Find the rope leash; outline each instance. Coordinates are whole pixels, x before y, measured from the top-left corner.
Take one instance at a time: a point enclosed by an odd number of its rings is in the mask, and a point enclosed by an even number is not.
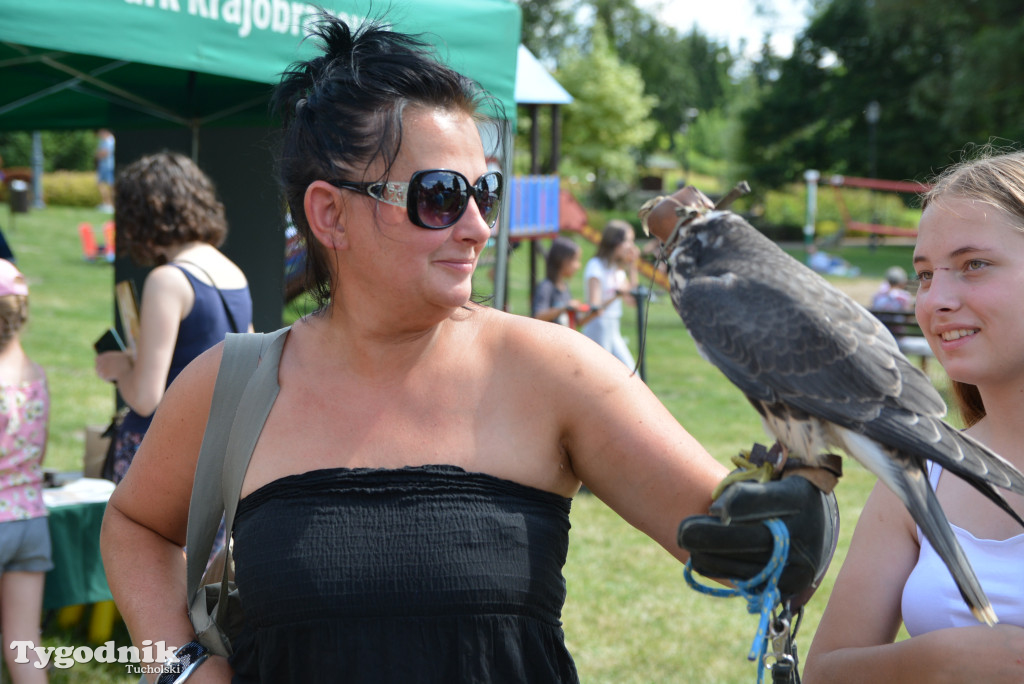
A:
[[[717,597],[728,598],[740,596],[746,599],[749,614],[760,614],[758,627],[747,658],[758,661],[758,684],[762,684],[764,679],[765,657],[773,608],[780,603],[779,581],[788,557],[790,541],[788,529],[782,521],[776,518],[763,521],[772,533],[774,543],[772,556],[763,570],[748,580],[731,580],[736,589],[707,586],[700,583],[694,578],[690,560],[684,568],[684,578],[691,588],[701,593]]]

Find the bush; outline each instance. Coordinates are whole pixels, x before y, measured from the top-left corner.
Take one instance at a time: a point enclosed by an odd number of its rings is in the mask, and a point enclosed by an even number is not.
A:
[[[49,205],[58,206],[95,207],[100,203],[100,199],[95,172],[86,172],[58,171],[50,174],[44,174],[43,181],[43,189],[44,201]]]
[[[94,208],[101,202],[94,172],[57,171],[43,174],[43,199],[46,204],[57,206]],[[7,203],[9,199],[9,191],[6,183],[0,183],[0,203]],[[10,175],[22,178],[31,183],[31,172],[26,168],[27,174],[16,173]]]
[[[802,242],[804,238],[802,225],[787,223],[776,223],[766,220],[764,216],[750,215],[745,214],[744,216],[750,223],[767,237],[776,242]]]
[[[806,220],[806,193],[800,191],[796,186],[786,192],[774,191],[768,191],[764,197],[762,219],[767,224],[772,224],[782,226],[795,226],[802,227]]]
[[[97,136],[95,132],[90,130],[75,130],[71,131],[46,131],[42,135],[45,171],[63,170],[76,171],[90,171],[95,169],[95,153],[97,145]]]
[[[0,133],[0,168],[15,166],[26,166],[31,164],[32,140],[30,133],[20,131]]]

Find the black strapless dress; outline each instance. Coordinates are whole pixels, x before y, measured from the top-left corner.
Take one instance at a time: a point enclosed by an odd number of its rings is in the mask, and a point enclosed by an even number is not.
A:
[[[570,500],[554,494],[453,466],[425,466],[394,470],[334,469],[313,471],[273,481],[240,501],[234,532],[237,582],[247,621],[232,658],[236,683],[294,684],[339,683],[578,682],[575,666],[566,649],[560,619],[566,589],[562,572],[568,545]]]

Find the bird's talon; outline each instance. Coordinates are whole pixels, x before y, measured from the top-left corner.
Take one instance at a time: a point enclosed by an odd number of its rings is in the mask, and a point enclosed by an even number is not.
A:
[[[732,471],[721,480],[712,493],[712,501],[717,500],[726,487],[735,482],[750,480],[763,483],[773,480],[774,468],[769,462],[756,467],[741,456],[733,456],[732,462],[737,465],[737,469]]]
[[[732,456],[730,460],[736,468],[747,469],[751,469],[755,467],[753,463],[750,460],[750,450],[741,450],[739,455]]]

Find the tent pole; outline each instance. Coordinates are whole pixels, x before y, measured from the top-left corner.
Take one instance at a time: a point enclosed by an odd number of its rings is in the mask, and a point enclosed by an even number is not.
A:
[[[45,203],[43,200],[43,192],[42,183],[44,168],[44,156],[41,137],[41,132],[37,130],[32,132],[32,170],[33,208],[40,209],[45,208]]]
[[[44,89],[43,90],[10,103],[0,108],[0,115],[5,114],[8,112],[47,96],[68,89],[70,89],[82,82],[82,79],[76,77]],[[91,75],[96,76],[128,63],[126,62],[117,62],[108,64],[92,72]],[[37,58],[31,61],[39,61]]]
[[[496,250],[494,284],[494,307],[500,311],[505,311],[507,307],[507,283],[509,248],[510,244],[509,237],[510,202],[506,200],[502,202],[500,219],[498,223],[498,232],[495,243]],[[514,134],[511,124],[508,120],[504,120],[499,123],[503,127],[502,142],[502,171],[506,174],[506,178],[510,178],[513,167],[513,154]],[[509,194],[506,188],[506,199]]]
[[[548,173],[557,175],[560,166],[561,146],[561,109],[559,104],[552,104],[551,109],[552,128],[551,131],[551,156]]]
[[[199,122],[193,121],[190,125],[192,134],[191,155],[192,160],[197,166],[199,163]]]

